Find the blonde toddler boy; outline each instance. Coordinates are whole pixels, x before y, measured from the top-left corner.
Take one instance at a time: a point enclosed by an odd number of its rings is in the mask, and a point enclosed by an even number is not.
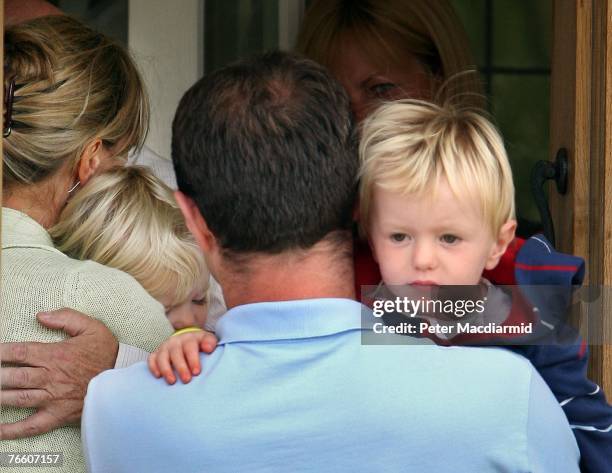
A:
[[[516,226],[512,174],[501,136],[490,122],[478,112],[414,100],[408,100],[385,104],[370,116],[363,125],[360,147],[360,228],[368,240],[386,286],[411,288],[480,285],[486,289],[488,315],[503,325],[514,303],[502,291],[483,280],[482,271],[494,269],[514,237]],[[559,401],[573,429],[582,454],[581,467],[584,472],[608,471],[612,463],[612,411],[599,387],[586,378],[586,354],[581,339],[570,345],[511,345],[506,348],[527,357],[545,380]],[[542,238],[535,237],[550,254],[556,253]]]

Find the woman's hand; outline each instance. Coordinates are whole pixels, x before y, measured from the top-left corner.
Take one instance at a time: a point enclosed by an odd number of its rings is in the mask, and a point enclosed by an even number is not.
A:
[[[218,341],[216,337],[213,333],[202,330],[193,332],[178,334],[171,337],[160,345],[158,349],[148,357],[148,365],[151,372],[157,379],[163,376],[167,383],[173,385],[176,381],[175,371],[177,372],[182,382],[186,384],[191,380],[192,376],[198,375],[201,371],[199,353],[202,352],[209,353],[213,352],[217,345]]]

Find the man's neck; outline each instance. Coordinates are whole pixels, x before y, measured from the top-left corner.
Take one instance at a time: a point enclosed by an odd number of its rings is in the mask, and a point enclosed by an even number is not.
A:
[[[228,308],[251,303],[321,298],[355,298],[354,283],[354,273],[352,255],[352,242],[347,242],[342,249],[327,242],[320,242],[311,249],[283,253],[276,255],[258,255],[249,257],[247,262],[242,266],[225,261],[224,267],[217,276],[222,287],[226,304]]]

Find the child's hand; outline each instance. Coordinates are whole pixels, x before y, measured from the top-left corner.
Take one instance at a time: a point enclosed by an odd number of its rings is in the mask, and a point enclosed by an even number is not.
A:
[[[157,378],[164,377],[168,384],[173,384],[177,381],[173,370],[177,372],[182,382],[186,384],[191,380],[192,376],[198,375],[201,369],[200,365],[199,352],[210,353],[215,349],[218,341],[216,337],[213,333],[202,330],[203,331],[192,332],[180,334],[171,337],[160,345],[158,349],[148,357],[148,366],[152,374]]]

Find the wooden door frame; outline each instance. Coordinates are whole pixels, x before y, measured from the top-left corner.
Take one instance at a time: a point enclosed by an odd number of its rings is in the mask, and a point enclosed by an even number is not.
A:
[[[584,257],[587,265],[586,285],[612,287],[612,64],[607,58],[612,52],[612,0],[554,0],[553,15],[553,41],[551,71],[551,100],[550,155],[553,160],[558,149],[565,146],[569,155],[569,191],[563,197],[550,188],[552,213],[557,235],[557,243],[559,250]],[[584,303],[580,321],[580,331],[595,343],[590,348],[589,376],[608,393],[612,393],[612,348],[611,344],[612,322],[609,294],[604,291],[597,307]]]

